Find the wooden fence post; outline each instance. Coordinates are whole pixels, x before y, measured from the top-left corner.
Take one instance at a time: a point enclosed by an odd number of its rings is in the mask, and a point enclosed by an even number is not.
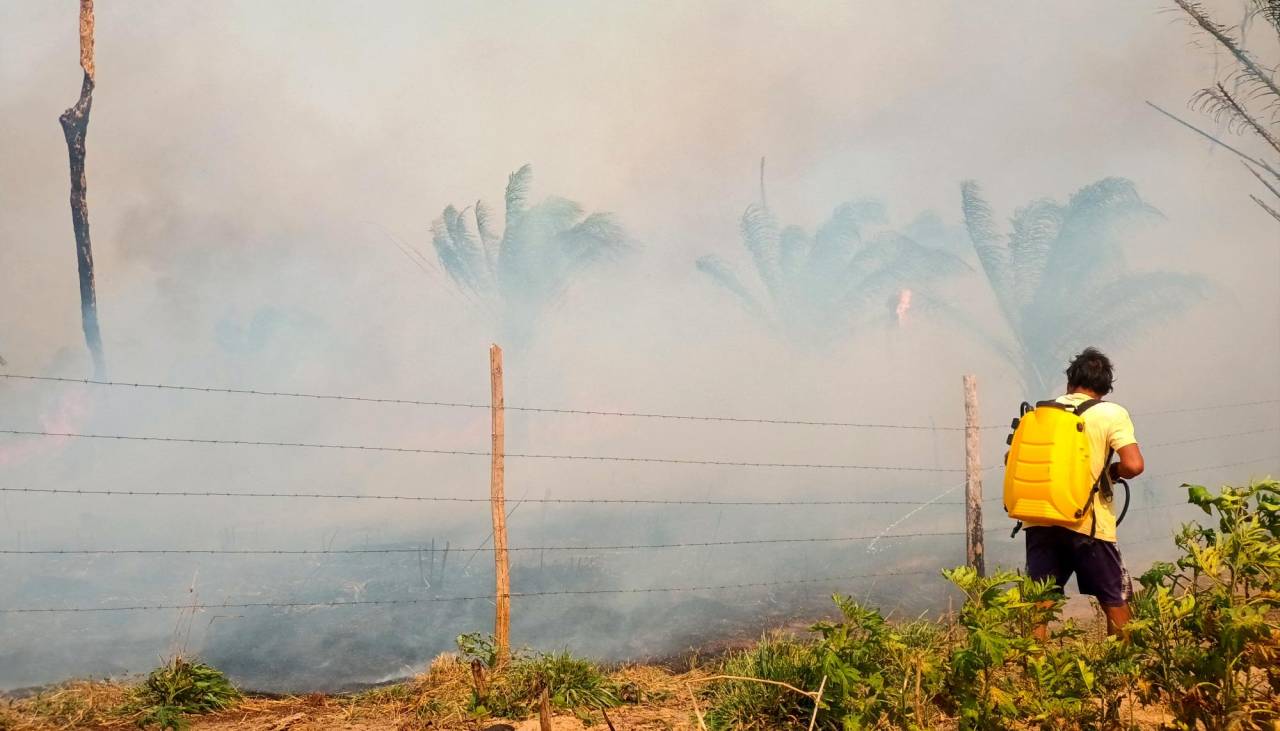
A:
[[[976,375],[963,375],[965,416],[966,488],[965,512],[966,522],[966,563],[975,568],[980,576],[985,575],[984,536],[982,520],[982,509],[983,505],[980,432],[980,425]]]
[[[509,657],[510,599],[510,579],[508,557],[504,487],[504,407],[502,349],[494,343],[490,350],[491,404],[491,503],[496,581],[495,602],[496,606],[494,638],[497,664],[504,664]]]

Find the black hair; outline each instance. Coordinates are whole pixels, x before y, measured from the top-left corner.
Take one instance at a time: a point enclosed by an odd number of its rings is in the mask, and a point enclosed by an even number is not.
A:
[[[1084,388],[1103,396],[1113,391],[1113,367],[1108,357],[1094,347],[1087,347],[1072,360],[1065,371],[1069,390]]]

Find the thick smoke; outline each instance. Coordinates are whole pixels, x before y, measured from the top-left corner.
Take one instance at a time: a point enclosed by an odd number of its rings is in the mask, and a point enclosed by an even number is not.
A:
[[[789,223],[814,233],[844,201],[876,198],[918,240],[963,231],[961,181],[979,180],[1004,232],[1019,207],[1042,198],[1062,202],[1093,181],[1122,176],[1163,216],[1122,239],[1131,270],[1182,272],[1213,284],[1184,314],[1108,344],[1120,370],[1116,399],[1134,410],[1151,477],[1139,481],[1121,545],[1134,566],[1166,554],[1160,538],[1189,513],[1176,507],[1181,480],[1229,481],[1277,469],[1275,431],[1188,443],[1188,439],[1277,428],[1273,409],[1258,407],[1144,416],[1143,412],[1277,397],[1276,225],[1247,198],[1252,180],[1238,163],[1147,108],[1144,98],[1174,109],[1213,77],[1215,61],[1151,3],[939,5],[890,1],[858,4],[516,5],[261,3],[100,4],[97,81],[87,163],[103,339],[117,380],[486,404],[488,345],[501,332],[432,261],[431,223],[448,204],[488,197],[525,161],[536,166],[533,200],[565,194],[589,211],[613,211],[635,251],[581,274],[539,318],[528,347],[507,351],[507,402],[512,405],[955,427],[962,421],[960,374],[978,374],[985,424],[1005,424],[1027,392],[1020,369],[900,291],[877,293],[876,315],[819,349],[797,348],[706,281],[694,264],[704,254],[742,262],[741,217],[758,198],[758,158],[768,155],[768,205]],[[415,604],[207,610],[182,630],[179,611],[0,616],[0,689],[147,669],[176,646],[206,656],[249,686],[278,689],[340,688],[412,673],[464,631],[486,631],[493,615],[487,600],[433,601],[493,592],[487,503],[62,495],[0,492],[0,549],[397,549],[386,554],[1,556],[0,608],[414,600]],[[689,543],[962,531],[960,433],[509,412],[506,444],[510,452],[927,468],[930,472],[509,459],[506,471],[513,548]],[[563,594],[514,600],[514,641],[612,658],[665,656],[826,611],[826,593],[845,590],[902,613],[945,609],[948,592],[935,571],[964,559],[959,535],[836,542],[512,553],[514,591],[535,593],[749,584],[891,572],[926,574],[682,593]],[[74,7],[4,1],[0,10],[0,348],[8,373],[87,377],[66,201],[66,151],[55,119],[79,84]],[[486,498],[489,466],[484,456],[0,436],[0,487],[88,490],[276,492]],[[487,411],[0,380],[0,429],[487,451]],[[938,294],[999,334],[1005,316],[965,238],[948,250],[967,265]],[[561,498],[926,501],[933,505],[682,506],[532,503]],[[989,504],[990,560],[1016,564],[1020,555],[995,502]],[[984,465],[999,465],[1004,433],[984,431]],[[999,470],[987,471],[987,496],[997,496]]]

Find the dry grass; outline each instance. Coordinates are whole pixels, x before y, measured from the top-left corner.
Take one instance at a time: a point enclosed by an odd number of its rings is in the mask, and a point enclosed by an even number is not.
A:
[[[68,729],[109,729],[136,728],[137,713],[129,705],[134,696],[133,686],[121,683],[100,681],[74,681],[30,697],[9,702],[0,708],[0,731],[62,731]]]
[[[312,695],[277,697],[247,695],[228,710],[187,718],[193,731],[317,731],[324,728],[357,731],[424,729],[465,731],[486,728],[504,719],[481,720],[470,717],[473,688],[470,667],[453,654],[443,654],[431,663],[427,671],[408,681],[352,695]],[[134,704],[136,684],[78,681],[0,706],[0,731],[65,731],[71,729],[135,729],[141,715]],[[610,679],[618,684],[624,705],[607,711],[616,728],[631,731],[693,731],[697,727],[688,708],[688,688],[706,674],[698,670],[677,674],[656,666],[628,665],[609,673]],[[554,727],[608,731],[598,711],[588,724],[574,716],[559,716]],[[517,719],[505,721],[518,729],[524,729],[530,721]],[[491,679],[495,685],[503,682],[501,674]]]
[[[230,710],[188,718],[191,731],[405,731],[423,729],[438,731],[477,731],[505,721],[519,731],[538,731],[537,719],[472,719],[469,714],[472,690],[470,668],[451,653],[435,659],[427,671],[410,680],[353,695],[312,695],[273,697],[247,695]],[[115,682],[75,681],[31,697],[0,704],[0,731],[63,731],[89,729],[112,731],[136,729],[141,713],[132,708],[136,686]],[[710,673],[697,669],[681,673],[650,665],[624,665],[608,675],[620,687],[624,705],[607,711],[617,731],[699,731],[690,702],[690,690],[697,689]],[[562,715],[553,720],[555,730],[608,731],[598,713],[589,725],[577,717]],[[1168,717],[1157,709],[1133,708],[1137,728],[1154,729]]]

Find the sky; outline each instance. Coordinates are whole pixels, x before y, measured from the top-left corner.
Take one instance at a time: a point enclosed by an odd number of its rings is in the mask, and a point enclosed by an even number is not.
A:
[[[1255,460],[1195,478],[1238,481],[1279,468],[1274,408],[1195,412],[1142,421],[1141,412],[1277,398],[1280,354],[1280,239],[1274,221],[1248,199],[1256,184],[1235,158],[1158,115],[1146,100],[1229,137],[1187,101],[1230,66],[1160,2],[589,3],[136,2],[97,7],[97,85],[88,136],[88,193],[103,338],[111,380],[487,404],[491,325],[436,266],[407,257],[404,246],[431,255],[430,224],[447,204],[500,203],[509,172],[533,164],[535,198],[557,194],[614,214],[634,241],[633,254],[580,278],[527,347],[506,353],[507,402],[513,405],[955,427],[962,417],[960,374],[978,375],[985,424],[1003,424],[1023,398],[1014,368],[921,312],[905,327],[866,327],[824,352],[798,351],[750,318],[693,267],[707,253],[745,264],[738,219],[757,197],[762,156],[770,205],[785,221],[813,230],[843,201],[873,195],[899,226],[928,210],[959,227],[961,181],[978,180],[1001,222],[1036,198],[1064,199],[1100,177],[1123,176],[1165,217],[1126,243],[1133,268],[1202,274],[1214,291],[1184,316],[1109,348],[1118,363],[1118,392],[1152,442],[1270,430],[1151,454],[1138,498],[1159,507],[1191,468]],[[929,466],[931,473],[508,460],[508,495],[530,497],[846,497],[930,499],[953,487],[963,455],[959,434],[511,413],[508,451],[732,461]],[[79,92],[75,3],[0,0],[0,353],[7,373],[84,378],[91,374],[80,328],[65,145],[56,119]],[[0,493],[0,548],[309,548],[445,541],[475,547],[487,537],[487,506],[326,501],[153,499]],[[0,437],[0,481],[11,487],[488,495],[485,457]],[[0,380],[0,428],[487,451],[487,411],[175,392]],[[5,556],[4,606],[247,601],[407,596],[404,581],[423,583],[419,558],[371,565],[320,559]],[[677,511],[527,505],[512,516],[513,546],[865,534],[893,525],[926,531],[960,530],[956,510]],[[761,555],[723,549],[578,561],[541,556],[526,581],[631,587],[762,581],[958,563],[963,547],[943,538],[916,554],[868,551],[864,545]],[[0,616],[0,687],[31,685],[79,674],[142,670],[174,642],[172,613],[112,617]],[[740,614],[743,628],[808,606],[793,596],[687,607],[668,598],[626,597],[586,604],[597,619],[575,631],[548,602],[516,610],[517,641],[617,657],[660,653],[714,634],[716,612]],[[396,612],[344,610],[199,618],[187,643],[260,687],[282,672],[255,658],[253,638],[278,636],[277,657],[299,664],[324,655],[321,643]],[[420,668],[459,631],[484,629],[490,607],[468,605],[410,639],[382,638],[349,651],[364,662],[293,674],[278,687],[340,687]],[[951,295],[989,320],[999,314],[975,271]],[[1152,509],[1135,522],[1135,535],[1156,537],[1188,514]],[[478,553],[454,588],[484,593],[490,559]],[[658,605],[683,618],[687,637],[651,624]],[[1258,23],[1247,38],[1263,59],[1280,59]],[[1240,21],[1240,2],[1207,3],[1227,23]],[[1002,432],[987,432],[986,465],[999,461]],[[941,588],[912,600],[925,607],[946,593]],[[59,637],[95,640],[90,654]]]

